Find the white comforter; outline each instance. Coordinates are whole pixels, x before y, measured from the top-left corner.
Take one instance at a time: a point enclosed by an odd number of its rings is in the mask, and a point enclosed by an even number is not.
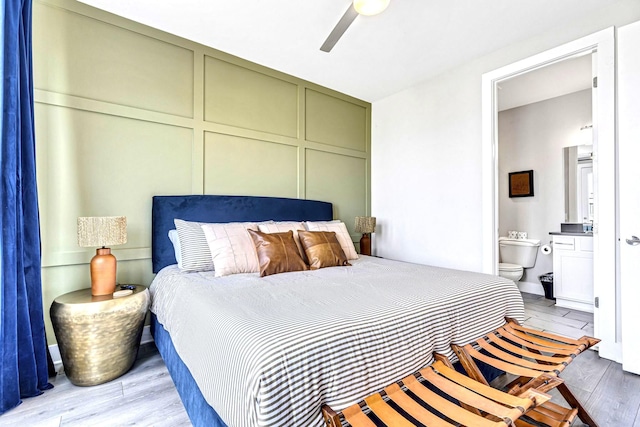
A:
[[[351,266],[281,274],[261,278],[256,274],[242,274],[217,278],[211,273],[181,273],[176,266],[169,266],[159,273],[152,284],[152,310],[171,336],[176,350],[190,370],[206,400],[229,426],[322,426],[320,406],[325,403],[339,410],[432,362],[432,352],[437,351],[451,356],[450,343],[464,344],[503,324],[505,315],[522,320],[524,313],[521,295],[513,282],[496,276],[404,263],[364,256]]]

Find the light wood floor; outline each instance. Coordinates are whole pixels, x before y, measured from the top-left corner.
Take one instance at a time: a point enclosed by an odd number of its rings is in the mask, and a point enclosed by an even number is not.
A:
[[[576,396],[601,427],[640,427],[640,376],[622,371],[620,364],[599,358],[596,351],[589,350],[575,359],[563,372],[561,376]],[[530,327],[557,333],[576,338],[586,335],[593,336],[593,314],[556,307],[553,300],[548,300],[541,296],[523,293],[526,320],[524,324]],[[554,389],[554,401],[564,404],[561,396]],[[584,426],[579,420],[572,427]]]
[[[187,426],[191,425],[171,379],[162,360],[155,350],[142,352],[132,371],[117,380],[96,387],[77,387],[72,385],[63,374],[51,379],[55,388],[38,397],[24,400],[23,404],[0,417],[0,426],[40,427],[77,426]],[[640,376],[623,372],[620,364],[599,358],[597,352],[589,351],[578,357],[561,375],[578,398],[602,427],[640,427]],[[576,337],[593,334],[593,315],[577,311],[557,308],[551,301],[535,295],[523,294],[527,317],[525,324],[532,327]],[[557,391],[553,400],[563,403]],[[579,420],[574,427],[583,425]],[[501,377],[498,382],[508,380]]]

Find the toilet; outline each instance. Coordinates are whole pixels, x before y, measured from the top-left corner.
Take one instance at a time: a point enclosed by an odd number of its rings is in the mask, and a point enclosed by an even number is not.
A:
[[[522,277],[524,273],[524,268],[530,268],[534,266],[536,261],[538,251],[540,244],[540,240],[530,239],[515,239],[504,237],[499,237],[499,252],[500,256],[499,271],[499,276],[509,279],[517,283]]]

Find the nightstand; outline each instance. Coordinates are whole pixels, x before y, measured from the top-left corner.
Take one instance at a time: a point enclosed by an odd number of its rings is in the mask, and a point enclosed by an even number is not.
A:
[[[115,298],[111,295],[92,296],[90,288],[68,293],[56,298],[50,309],[50,314],[66,375],[73,384],[80,386],[90,386],[110,381],[126,373],[134,363],[138,350],[145,319],[150,303],[150,294],[145,286],[137,285],[132,294]]]

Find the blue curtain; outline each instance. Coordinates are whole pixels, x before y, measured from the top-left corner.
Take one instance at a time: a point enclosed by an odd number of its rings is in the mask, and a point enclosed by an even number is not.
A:
[[[36,183],[31,40],[31,0],[2,0],[1,21],[1,35],[2,39],[0,76],[2,83],[0,134],[1,132],[0,171],[1,177],[0,196],[2,207],[0,216],[0,311],[0,414],[20,404],[21,398],[39,395],[44,390],[52,387],[48,382],[46,342],[44,326],[41,279],[40,235]]]

